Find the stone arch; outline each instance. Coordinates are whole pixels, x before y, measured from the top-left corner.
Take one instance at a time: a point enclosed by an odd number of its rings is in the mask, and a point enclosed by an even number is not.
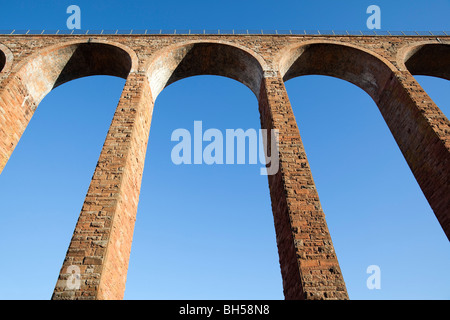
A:
[[[137,68],[137,56],[132,50],[120,44],[108,41],[91,41],[90,39],[86,42],[72,41],[57,45],[47,47],[37,52],[14,68],[14,72],[21,78],[29,93],[38,104],[46,94],[53,89],[69,81],[88,76],[99,75],[106,75],[115,76],[126,79],[129,73]]]
[[[386,59],[368,50],[352,45],[329,41],[325,42],[321,41],[309,41],[298,45],[293,45],[282,50],[278,56],[279,70],[281,76],[285,82],[292,78],[304,75],[322,75],[335,77],[349,82],[356,85],[366,92],[377,102],[380,95],[386,85],[391,79],[396,68]]]
[[[46,47],[37,51],[11,68],[11,73],[0,92],[1,105],[7,116],[0,120],[0,127],[8,129],[0,131],[0,173],[8,160],[41,100],[53,89],[60,85],[69,81],[83,77],[95,75],[107,75],[120,77],[126,79],[131,71],[137,70],[137,56],[132,50],[122,45],[107,41],[98,41],[89,39],[88,41],[70,41]]]
[[[336,77],[350,82],[358,86],[370,95],[378,107],[404,157],[448,238],[450,239],[449,201],[448,132],[448,121],[434,104],[418,85],[408,71],[407,67],[412,68],[413,73],[433,74],[449,79],[448,67],[440,68],[430,57],[440,60],[440,55],[449,56],[449,47],[445,44],[433,44],[421,43],[411,47],[402,48],[397,52],[398,68],[384,58],[366,49],[352,45],[315,41],[286,48],[279,57],[280,75],[284,81],[303,75],[324,75]],[[441,59],[445,61],[447,67],[448,59]]]
[[[402,48],[399,52],[398,57],[399,67],[403,70],[408,70],[413,75],[418,75],[433,76],[445,79],[450,81],[450,42],[444,42],[421,42]]]
[[[202,75],[216,75],[230,78],[245,84],[259,99],[259,94],[261,82],[264,76],[264,72],[267,68],[265,61],[255,53],[244,47],[234,44],[222,41],[194,41],[186,42],[162,49],[155,54],[148,63],[147,73],[154,100],[162,90],[167,86],[177,81],[191,76]]]

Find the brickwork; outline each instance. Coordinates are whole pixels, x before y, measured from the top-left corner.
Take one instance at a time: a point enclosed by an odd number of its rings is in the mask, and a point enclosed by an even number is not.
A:
[[[450,238],[450,122],[412,76],[417,74],[432,75],[450,80],[450,37],[417,36],[411,37],[359,36],[236,35],[11,35],[0,37],[0,173],[4,167],[43,97],[59,84],[89,75],[111,75],[125,78],[126,82],[88,191],[52,297],[56,299],[123,299],[143,169],[154,101],[165,87],[178,80],[195,75],[208,74],[224,76],[240,81],[254,93],[259,102],[262,128],[279,130],[278,148],[280,168],[277,174],[268,177],[285,299],[348,299],[348,295],[296,122],[283,82],[301,75],[318,74],[341,78],[358,86],[368,93],[376,103],[423,192],[448,238]],[[81,288],[69,289],[66,282],[70,275],[66,268],[77,265],[81,272]]]
[[[297,126],[282,79],[278,77],[265,78],[261,86],[260,101],[261,127],[267,129],[277,129],[279,133],[279,146],[280,168],[277,174],[268,176],[270,189],[283,282],[284,294],[286,299],[348,299],[348,296],[321,205]]]

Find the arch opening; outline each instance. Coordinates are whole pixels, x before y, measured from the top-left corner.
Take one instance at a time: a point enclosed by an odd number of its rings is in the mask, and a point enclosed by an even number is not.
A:
[[[0,91],[0,101],[8,101],[9,103],[1,106],[6,112],[6,116],[0,118],[0,127],[5,130],[0,130],[0,171],[2,171],[13,153],[37,108],[50,91],[73,80],[93,76],[112,76],[125,79],[136,65],[137,60],[132,51],[122,46],[109,43],[93,42],[84,43],[74,42],[70,42],[44,48],[28,57],[14,67],[14,76],[9,78],[3,90]],[[54,114],[58,115],[68,111],[63,109],[75,98],[83,95],[75,95],[75,97],[66,96],[67,101],[60,102],[61,111]],[[79,216],[80,205],[87,194],[83,194],[81,199],[77,206],[76,211]],[[100,143],[96,147],[102,147],[106,135],[102,135]],[[82,183],[88,183],[92,177],[92,166],[88,178]],[[76,128],[73,132],[88,132],[83,128]],[[97,163],[99,153],[90,159]],[[93,108],[90,99],[85,105]],[[61,256],[58,260],[55,266],[59,265],[61,261]],[[49,284],[53,282],[55,275],[54,273]],[[96,111],[90,110],[90,117]],[[118,101],[114,101],[114,111]],[[111,119],[109,117],[107,127],[109,127]],[[106,90],[113,90],[112,86]],[[56,126],[50,123],[49,127]],[[122,90],[118,90],[119,96]],[[107,97],[113,97],[110,93]]]
[[[372,100],[358,88],[334,77],[307,75],[288,80],[286,86],[311,168],[349,294],[350,299],[388,299],[441,298],[449,281],[436,286],[440,278],[445,277],[445,267],[450,261],[442,252],[448,246],[448,242],[408,167],[405,164],[403,157]],[[380,265],[382,275],[381,286],[388,281],[391,290],[369,290],[365,285],[368,276],[366,270],[369,265]],[[404,285],[419,273],[427,278],[427,261],[436,261],[434,279],[414,286]],[[416,250],[411,248],[434,248],[427,251],[423,264],[416,261]],[[427,234],[426,238],[417,239],[417,233]],[[415,264],[414,270],[407,267]]]
[[[1,283],[8,295],[3,297],[7,299],[49,299],[53,292],[56,279],[69,244],[96,165],[124,83],[123,79],[110,76],[90,76],[66,83],[53,90],[41,101],[39,111],[35,113],[3,172],[0,176],[0,192],[2,196],[0,203],[0,242],[4,244],[15,242],[14,246],[3,246],[3,255],[9,262],[1,265]],[[26,278],[21,276],[29,271],[31,265],[39,277]]]
[[[164,200],[166,196],[154,196],[164,190],[160,183],[178,186],[172,191],[177,200],[170,204],[171,222],[175,213],[185,212],[169,224],[162,216],[162,223],[154,233],[160,234],[161,227],[167,222],[176,235],[162,241],[169,247],[167,252],[175,251],[187,267],[180,270],[167,254],[154,257],[158,261],[162,259],[169,263],[164,266],[165,271],[178,268],[166,277],[161,277],[159,272],[145,277],[158,283],[158,279],[164,278],[164,286],[150,294],[157,294],[152,298],[212,298],[234,297],[229,291],[235,286],[242,296],[252,297],[252,291],[242,290],[247,286],[276,286],[279,290],[260,292],[261,296],[279,296],[282,292],[269,194],[262,195],[261,204],[266,204],[264,209],[268,214],[259,220],[264,222],[267,235],[260,235],[272,248],[271,252],[260,247],[241,229],[250,227],[252,217],[258,210],[249,210],[249,199],[266,190],[267,178],[259,175],[260,166],[254,166],[255,170],[248,171],[248,165],[228,166],[224,164],[206,165],[175,165],[170,160],[171,152],[166,141],[171,139],[171,130],[182,128],[189,130],[194,139],[193,129],[194,121],[202,121],[203,130],[214,128],[222,131],[225,145],[226,129],[251,128],[258,130],[260,126],[257,101],[264,71],[261,62],[253,53],[230,44],[211,42],[197,42],[173,46],[157,52],[149,65],[147,73],[155,105],[154,110],[140,199],[139,219],[146,206],[146,187],[152,188],[153,207],[160,205],[158,199]],[[141,264],[130,262],[130,272],[127,284],[126,297],[133,297],[139,284],[132,279]],[[158,181],[157,186],[144,183],[150,168],[167,166],[167,156],[170,166],[165,170],[151,170],[149,175],[158,175],[165,171],[164,178],[152,178],[151,181]],[[257,275],[265,268],[272,269],[266,284],[261,284],[251,273],[252,268]],[[163,146],[159,146],[155,138],[162,130],[166,131]],[[136,224],[135,238],[139,237],[141,228],[148,228],[143,221]],[[247,86],[256,96],[249,98],[240,85],[236,81]],[[237,281],[236,275],[240,273],[247,274],[248,282]],[[154,154],[166,154],[164,163],[146,163],[161,161]],[[150,209],[154,220],[156,212],[169,209],[165,206],[161,209]],[[158,113],[171,119],[165,121],[157,120]],[[131,258],[142,259],[137,251],[132,251]],[[256,187],[246,188],[247,181],[256,182]],[[267,266],[260,263],[273,254]],[[230,98],[229,92],[237,92],[239,96]],[[243,176],[247,176],[257,174],[257,179],[249,177],[244,181]],[[252,189],[247,199],[244,195],[247,189]],[[186,250],[180,251],[179,244],[186,245]],[[154,251],[161,251],[160,240]],[[243,211],[249,211],[250,216],[246,219]],[[139,250],[137,239],[132,244]],[[158,270],[162,268],[156,264],[151,267]],[[253,112],[247,104],[254,104]],[[220,254],[220,247],[228,254]],[[176,238],[183,234],[186,240]],[[219,219],[221,223],[209,224]],[[197,102],[190,102],[195,95]],[[254,112],[250,122],[248,115]],[[254,251],[242,252],[250,249],[252,245]],[[226,230],[218,225],[231,228]],[[188,226],[192,233],[184,229]],[[198,236],[206,236],[202,241]],[[168,106],[168,100],[174,104]],[[248,266],[241,269],[241,264]],[[241,192],[230,192],[237,189]],[[238,118],[235,113],[242,114]],[[195,263],[197,257],[200,263]],[[174,113],[173,108],[179,109]]]
[[[428,169],[429,167],[419,164],[427,162],[430,152],[424,152],[416,155],[418,148],[411,143],[410,136],[434,136],[424,132],[433,129],[419,125],[418,113],[410,111],[417,108],[413,99],[402,100],[405,96],[403,86],[394,75],[395,67],[389,62],[373,53],[361,48],[333,43],[313,43],[308,45],[294,47],[284,52],[280,60],[280,69],[282,77],[286,81],[295,77],[305,75],[319,75],[330,76],[348,81],[362,89],[373,99],[382,115],[409,166],[424,194],[419,193],[418,197],[425,195],[429,204],[422,206],[422,213],[430,210],[431,205],[442,228],[446,231],[446,227],[442,221],[439,204],[435,200],[437,195],[432,196],[434,189],[430,188],[430,180],[437,179],[436,173],[440,170]],[[436,234],[435,243],[443,243],[442,234],[435,230],[429,232]],[[398,123],[404,123],[406,118],[409,124],[405,131],[405,126],[398,126]],[[406,183],[412,176],[409,171],[407,176],[401,183]],[[434,140],[433,142],[419,147],[426,148],[433,143],[440,143]],[[437,229],[436,221],[432,221],[431,225]],[[428,214],[428,219],[433,220],[432,215]],[[413,181],[411,187],[418,187]],[[348,293],[352,294],[351,284]],[[299,126],[301,133],[303,127]],[[408,237],[414,237],[413,233]],[[402,220],[398,223],[403,225]],[[427,171],[426,175],[422,171]],[[404,218],[409,220],[408,216]],[[331,104],[335,104],[334,100]]]
[[[267,177],[259,174],[261,165],[243,164],[174,164],[171,160],[171,149],[179,142],[171,141],[171,134],[176,129],[186,129],[191,133],[192,148],[194,144],[193,121],[202,121],[203,133],[210,129],[218,129],[223,133],[225,146],[226,129],[260,128],[257,100],[248,90],[234,80],[220,76],[203,75],[186,78],[167,87],[158,97],[155,103],[136,224],[125,295],[125,299],[220,299],[241,298],[282,299],[282,285],[269,195],[267,191]],[[211,143],[203,141],[203,149]]]

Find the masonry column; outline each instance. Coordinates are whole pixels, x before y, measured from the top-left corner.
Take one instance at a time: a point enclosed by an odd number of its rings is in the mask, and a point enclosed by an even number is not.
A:
[[[128,77],[108,133],[69,247],[53,294],[52,299],[122,299],[124,295],[126,278],[139,195],[153,107],[153,102],[146,74],[130,73]],[[80,285],[77,289],[76,275],[72,273],[80,269]]]
[[[276,234],[285,298],[289,299],[348,299],[348,295],[319,199],[296,122],[283,81],[279,76],[262,79],[259,103],[262,129],[279,129],[279,172],[268,176]]]
[[[407,70],[395,74],[385,86],[377,102],[379,108],[410,168],[442,227],[448,239],[450,240],[450,122]]]

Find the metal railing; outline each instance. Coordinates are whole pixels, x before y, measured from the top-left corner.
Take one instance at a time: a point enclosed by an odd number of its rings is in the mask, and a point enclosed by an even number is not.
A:
[[[370,31],[366,30],[362,31],[312,30],[254,30],[248,29],[175,29],[171,30],[167,29],[150,29],[108,30],[82,30],[76,29],[70,30],[66,29],[62,30],[26,30],[13,29],[9,30],[0,30],[0,35],[319,35],[332,36],[330,35],[345,36],[450,36],[450,31],[384,31],[376,30]]]

